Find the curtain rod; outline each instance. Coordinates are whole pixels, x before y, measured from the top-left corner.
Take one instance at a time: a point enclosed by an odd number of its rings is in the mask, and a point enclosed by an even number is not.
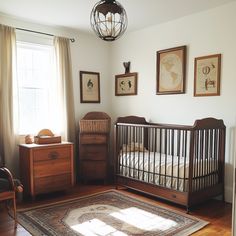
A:
[[[19,27],[15,28],[18,30],[25,31],[29,32],[34,33],[45,35],[50,36],[55,36],[55,35],[47,33],[37,31],[29,30],[30,29],[18,28]],[[72,42],[75,42],[75,39],[74,38],[70,38],[71,43]]]

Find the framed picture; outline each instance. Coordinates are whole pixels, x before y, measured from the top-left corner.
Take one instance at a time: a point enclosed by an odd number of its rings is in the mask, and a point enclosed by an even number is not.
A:
[[[117,75],[115,77],[115,95],[118,96],[133,95],[137,95],[137,73],[125,73],[127,74],[123,74]]]
[[[84,71],[80,71],[80,99],[81,103],[100,103],[100,76],[98,72],[92,72]]]
[[[213,54],[215,55],[211,55],[200,57],[195,58],[194,69],[194,96],[219,96],[220,94],[220,84],[221,62],[221,54]]]
[[[186,61],[186,46],[182,46],[178,47],[157,51],[157,79],[156,94],[162,95],[163,94],[178,94],[185,93],[185,89]]]

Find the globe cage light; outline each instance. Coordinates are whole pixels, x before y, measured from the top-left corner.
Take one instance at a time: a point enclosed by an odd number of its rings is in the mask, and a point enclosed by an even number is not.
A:
[[[91,26],[94,32],[95,32],[97,36],[106,41],[113,41],[117,39],[122,36],[125,31],[126,30],[128,21],[125,9],[123,7],[120,3],[114,0],[101,0],[95,4],[91,12],[90,16],[90,20]]]

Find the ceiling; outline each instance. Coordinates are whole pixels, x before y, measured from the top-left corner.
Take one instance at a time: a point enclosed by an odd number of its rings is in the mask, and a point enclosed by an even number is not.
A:
[[[90,25],[90,12],[94,5],[99,0],[0,0],[0,14],[19,18],[22,20],[54,26],[60,26],[86,31],[92,31]],[[141,29],[148,26],[157,24],[202,11],[236,0],[117,0],[125,7],[128,17],[128,30],[131,31]]]

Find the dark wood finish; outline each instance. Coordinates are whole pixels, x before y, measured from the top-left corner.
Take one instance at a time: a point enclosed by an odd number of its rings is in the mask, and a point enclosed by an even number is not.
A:
[[[0,202],[2,201],[6,201],[6,202],[10,200],[12,202],[13,206],[13,215],[15,223],[14,225],[15,229],[17,227],[17,223],[16,206],[16,201],[15,188],[13,180],[13,177],[10,171],[5,167],[0,167],[0,176],[6,178],[9,183],[9,189],[5,191],[1,191],[0,194]]]
[[[97,132],[95,128],[93,132],[89,131],[89,132],[84,131],[79,133],[79,153],[80,167],[81,179],[84,181],[95,180],[100,179],[106,182],[108,174],[109,154],[110,133],[110,129],[104,133]],[[106,113],[102,112],[88,112],[83,118],[83,120],[107,120],[110,127],[110,117]]]
[[[46,193],[54,191],[68,189],[74,185],[74,175],[73,152],[73,143],[59,143],[57,144],[48,144],[44,145],[30,144],[19,145],[20,157],[20,166],[21,180],[24,186],[24,195],[31,195],[34,199],[36,195],[42,193]]]
[[[193,234],[193,236],[204,236],[208,235],[221,236],[230,236],[232,231],[231,228],[232,216],[232,205],[216,200],[211,200],[206,202],[195,207],[191,214],[193,216],[198,217],[210,223],[207,226]],[[97,185],[80,185],[72,188],[67,191],[66,194],[59,194],[53,193],[49,195],[41,195],[33,202],[30,201],[21,203],[18,204],[18,209],[38,206],[44,204],[53,204],[56,202],[83,196],[94,193],[108,190],[114,188],[113,186]],[[19,223],[16,230],[14,227],[14,220],[10,217],[6,213],[5,209],[0,209],[0,235],[3,236],[28,236],[30,235]],[[169,209],[176,210],[183,212],[186,210],[178,206],[168,203],[168,204],[164,201],[160,201],[155,198],[151,198],[144,195],[136,194],[136,193],[120,189],[119,191],[123,192],[141,200],[141,201],[160,206],[165,207]]]
[[[221,194],[224,200],[224,181],[225,135],[225,127],[223,120],[219,120],[212,118],[197,120],[193,126],[162,124],[147,123],[143,117],[127,116],[129,117],[119,117],[115,126],[114,135],[116,184],[120,185],[153,195],[186,206],[187,210],[194,205]],[[138,155],[136,160],[138,164],[133,161],[127,162],[128,156],[134,156],[134,150],[127,151],[123,146],[132,144],[130,143],[143,143],[146,150],[135,150]],[[154,160],[154,166],[160,163],[155,163],[156,159],[150,156],[151,151],[155,155],[159,157],[158,162],[162,163],[162,170],[157,171],[152,167],[150,160]],[[147,157],[145,165],[146,169],[143,168],[141,162],[145,156]],[[180,174],[180,168],[184,169],[183,178]],[[166,172],[168,167],[171,168],[171,173]],[[167,157],[171,165],[167,167]],[[174,176],[174,165],[177,169]],[[183,182],[183,186],[181,189],[179,184]],[[182,168],[180,165],[180,158],[182,161]],[[158,176],[158,183],[154,180]],[[167,179],[171,183],[167,186]],[[123,175],[123,169],[126,169]],[[146,176],[144,181],[144,175]]]
[[[145,119],[144,117],[131,116],[128,116],[124,117],[118,117],[116,123],[122,123],[137,124],[148,124],[148,123]]]
[[[149,194],[153,196],[157,196],[162,199],[171,201],[179,204],[185,206],[187,202],[188,197],[186,192],[178,192],[178,191],[162,187],[157,185],[151,184],[147,184],[147,183],[131,179],[128,179],[121,176],[118,176],[117,180],[121,185],[132,189],[141,191],[141,192]]]
[[[92,134],[93,137],[89,139],[87,138],[88,134],[80,134],[80,141],[79,150],[80,152],[81,176],[84,181],[94,179],[103,179],[105,182],[107,178],[108,165],[109,147],[109,134],[98,134],[96,138],[96,139],[92,138],[96,135]],[[103,140],[107,140],[106,144]]]

